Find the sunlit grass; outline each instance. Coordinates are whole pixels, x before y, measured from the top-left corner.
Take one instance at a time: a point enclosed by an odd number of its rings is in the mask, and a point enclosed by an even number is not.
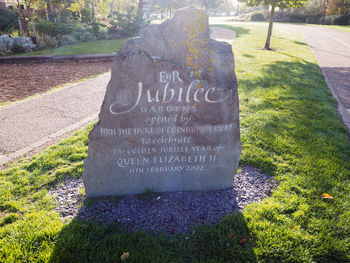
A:
[[[259,258],[267,260],[297,262],[317,262],[346,261],[350,258],[349,243],[350,220],[349,215],[350,144],[347,137],[347,132],[336,112],[336,103],[326,85],[315,59],[303,38],[296,32],[277,25],[271,45],[277,50],[275,52],[260,50],[263,45],[267,30],[266,26],[243,26],[250,31],[250,35],[243,35],[234,42],[234,50],[236,55],[241,111],[242,143],[243,147],[241,164],[257,166],[274,175],[280,186],[271,199],[265,200],[262,204],[250,206],[245,213],[249,229],[256,239],[255,251]],[[336,202],[324,202],[319,196],[325,192],[338,196]]]
[[[98,40],[94,41],[86,42],[65,46],[60,47],[55,49],[51,49],[32,52],[27,53],[17,54],[20,56],[43,55],[64,55],[87,54],[107,54],[117,52],[122,46],[125,42],[125,39],[120,39],[116,40]]]
[[[146,233],[129,234],[121,230],[117,223],[107,226],[75,220],[65,226],[53,210],[53,200],[45,194],[50,187],[66,178],[76,178],[81,176],[88,143],[87,135],[92,126],[85,129],[27,161],[22,160],[0,174],[0,262],[119,262],[122,253],[130,252],[130,262],[344,262],[350,262],[350,144],[347,138],[347,133],[336,112],[336,103],[329,91],[314,57],[300,34],[276,24],[272,45],[277,51],[262,51],[267,31],[266,24],[237,25],[233,27],[238,34],[233,46],[235,57],[240,99],[242,143],[241,165],[255,166],[274,176],[279,185],[271,197],[258,204],[249,205],[244,212],[228,216],[218,226],[200,226],[188,235],[178,235],[174,237],[163,235],[154,236]],[[334,196],[335,200],[323,200],[319,198],[324,192]],[[239,239],[249,234],[249,242],[243,246],[239,245]]]

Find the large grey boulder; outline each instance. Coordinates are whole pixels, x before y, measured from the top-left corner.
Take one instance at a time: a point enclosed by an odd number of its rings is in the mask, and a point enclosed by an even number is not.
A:
[[[159,25],[152,25],[145,29],[138,38],[129,39],[116,56],[113,63],[111,80],[108,86],[97,124],[90,133],[88,156],[85,161],[83,177],[87,196],[92,197],[141,193],[147,190],[162,191],[207,190],[232,187],[234,175],[238,167],[240,153],[239,106],[232,48],[229,44],[212,40],[209,33],[208,18],[202,10],[190,7],[175,12],[174,18]]]

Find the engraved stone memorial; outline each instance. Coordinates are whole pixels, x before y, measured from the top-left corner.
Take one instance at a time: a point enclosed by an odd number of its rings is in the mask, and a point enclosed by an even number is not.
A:
[[[234,69],[234,58],[231,45],[210,39],[210,34],[207,15],[200,9],[190,7],[176,11],[174,18],[159,25],[152,25],[141,32],[140,37],[129,39],[114,59],[111,77],[101,109],[98,122],[89,135],[88,157],[85,161],[83,176],[87,197],[106,196],[141,193],[150,190],[158,192],[170,191],[222,189],[232,187],[234,176],[238,166],[240,153],[239,106],[236,79]]]

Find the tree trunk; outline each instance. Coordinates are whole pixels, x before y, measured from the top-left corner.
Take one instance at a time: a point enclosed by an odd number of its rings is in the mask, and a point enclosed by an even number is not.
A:
[[[47,5],[47,7],[48,15],[52,14],[53,10],[53,5],[51,0],[48,0]]]
[[[110,15],[112,15],[114,10],[114,0],[112,0],[110,4]]]
[[[49,15],[48,10],[48,6],[46,3],[45,14],[46,20],[49,21]]]
[[[325,16],[326,16],[329,3],[329,0],[325,0],[324,4],[322,20],[321,22],[323,26],[325,20]]]
[[[38,46],[39,46],[37,39],[36,31],[35,26],[33,21],[31,21],[33,34],[31,37],[32,43]]]
[[[266,38],[265,48],[263,49],[270,50],[271,50],[270,45],[271,36],[272,34],[273,22],[275,11],[275,5],[272,5],[271,9],[269,25],[267,39]]]
[[[60,24],[61,22],[61,13],[59,7],[58,7],[56,8],[55,9],[55,16],[56,14],[57,23]]]
[[[91,0],[92,12],[92,18],[95,23],[95,1],[93,0]]]
[[[23,27],[23,28],[28,38],[30,38],[30,33],[28,28],[28,24],[25,18],[26,17],[22,17],[22,19],[23,25],[22,23]]]
[[[138,10],[139,12],[143,11],[144,1],[143,0],[139,0],[138,5]]]

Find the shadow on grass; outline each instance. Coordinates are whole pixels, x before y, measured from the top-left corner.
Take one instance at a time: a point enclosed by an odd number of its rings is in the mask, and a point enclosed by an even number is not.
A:
[[[224,218],[221,223],[213,226],[205,225],[200,225],[196,227],[188,234],[175,234],[173,237],[163,233],[157,235],[145,232],[128,232],[122,224],[114,223],[105,225],[91,222],[86,222],[79,219],[74,219],[62,229],[57,239],[55,247],[49,262],[121,262],[120,256],[124,253],[129,252],[129,258],[128,262],[231,262],[233,258],[237,262],[256,262],[256,258],[250,241],[244,244],[240,244],[242,237],[249,235],[245,220],[241,213],[237,212]]]
[[[242,55],[248,58],[254,58],[256,57],[248,54],[244,54]]]
[[[304,42],[298,41],[294,41],[294,43],[301,45],[307,46],[308,44]]]
[[[293,41],[294,43],[300,45],[307,46],[309,45],[305,42],[299,41]],[[276,38],[284,40],[290,40],[284,37],[277,36],[273,36],[273,38]]]
[[[293,62],[279,61],[259,68],[259,77],[254,78],[238,79],[242,112],[241,116],[242,146],[241,165],[250,165],[260,168],[270,174],[276,175],[276,179],[283,182],[275,196],[275,201],[287,204],[282,213],[288,216],[298,212],[301,207],[308,207],[312,213],[307,212],[295,221],[309,233],[315,233],[317,237],[312,244],[305,240],[301,243],[295,242],[293,249],[289,250],[290,254],[284,253],[282,257],[274,253],[273,249],[264,248],[264,255],[258,254],[258,256],[274,262],[297,261],[299,249],[307,249],[312,256],[312,261],[319,262],[346,262],[349,254],[347,244],[348,232],[345,221],[334,227],[337,223],[347,216],[345,207],[350,206],[348,197],[350,178],[350,143],[347,137],[347,130],[341,122],[336,110],[336,102],[327,87],[318,65],[301,59],[293,59]],[[330,193],[338,196],[337,204],[331,206],[319,199],[322,193]],[[316,230],[312,227],[321,221],[322,228]],[[293,200],[287,202],[286,198],[293,195],[298,198]],[[265,213],[261,213],[260,220],[265,220]],[[257,230],[260,240],[264,238]]]
[[[345,155],[350,159],[348,154],[350,147],[347,137],[347,130],[341,122],[336,110],[336,102],[326,85],[320,69],[317,64],[311,63],[299,58],[293,62],[280,61],[267,65],[261,70],[262,74],[259,78],[239,80],[239,87],[244,95],[242,99],[249,114],[242,114],[242,127],[248,129],[256,134],[254,138],[250,136],[243,138],[243,156],[241,165],[253,165],[273,174],[278,168],[278,159],[281,158],[285,164],[290,163],[284,169],[288,172],[288,167],[292,167],[305,173],[302,162],[307,162],[312,169],[308,170],[309,175],[308,180],[321,190],[330,187],[329,177],[323,175],[319,172],[327,170],[327,164],[340,165],[332,172],[341,174],[341,166]],[[250,151],[252,143],[259,146],[261,151]]]

